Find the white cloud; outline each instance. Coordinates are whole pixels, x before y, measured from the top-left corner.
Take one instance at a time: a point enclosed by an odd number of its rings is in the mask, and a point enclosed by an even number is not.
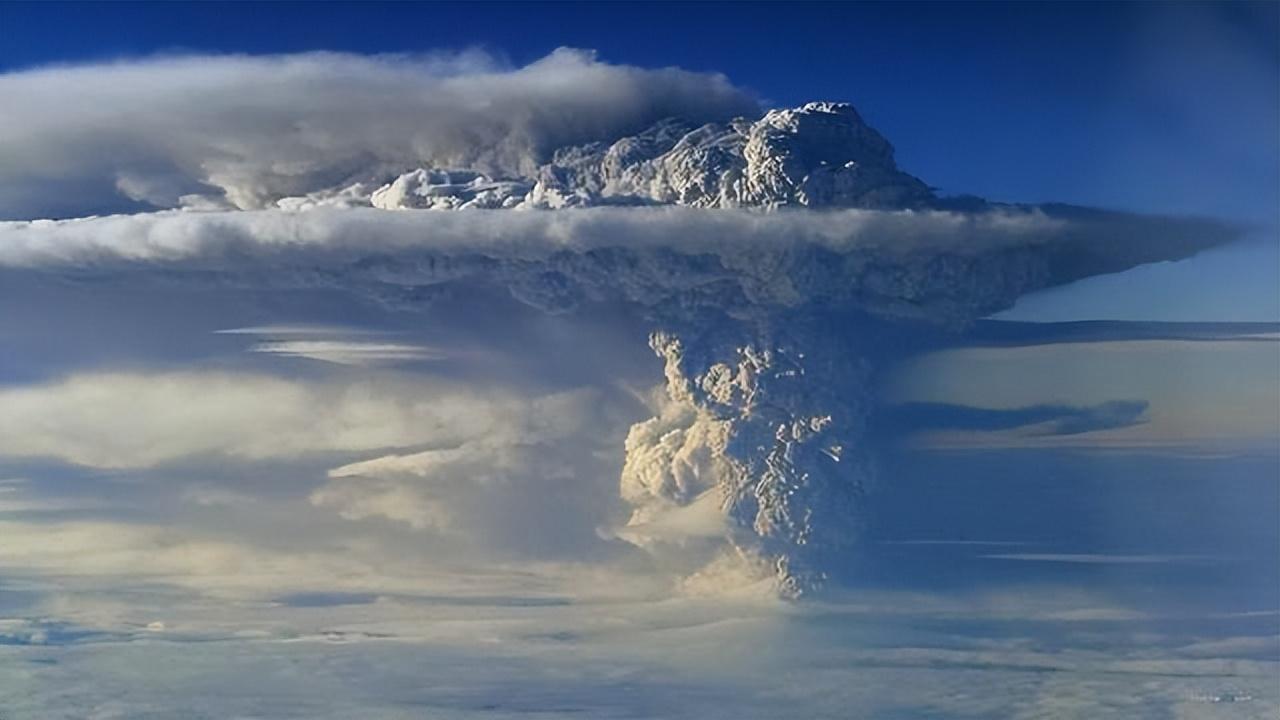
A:
[[[449,531],[455,524],[446,503],[433,497],[430,493],[413,484],[375,478],[366,478],[361,482],[330,483],[311,494],[311,502],[318,507],[334,509],[341,517],[350,520],[377,518],[404,523],[416,530]]]
[[[825,212],[776,212],[717,210],[665,206],[642,208],[592,208],[551,211],[390,212],[367,208],[320,208],[302,211],[161,212],[72,219],[0,222],[0,264],[13,267],[69,268],[111,262],[227,264],[236,252],[287,261],[301,253],[332,263],[376,253],[430,251],[540,260],[558,251],[616,247],[661,248],[685,253],[722,252],[745,245],[740,261],[750,262],[749,253],[813,244],[834,251],[873,250],[892,257],[931,248],[971,255],[993,248],[1038,245],[1060,237],[1070,224],[1030,209],[985,212],[840,210]]]
[[[256,344],[250,348],[250,352],[287,357],[306,358],[335,364],[360,366],[420,361],[439,360],[449,356],[447,352],[419,345],[382,342],[365,342],[330,340],[295,340],[291,341],[271,341]]]
[[[363,598],[321,593],[317,603],[197,602],[171,591],[153,590],[122,595],[68,594],[44,606],[40,618],[11,618],[0,629],[20,644],[1,648],[18,669],[24,660],[57,659],[32,671],[0,676],[0,693],[16,717],[128,717],[178,714],[194,705],[216,717],[258,716],[279,706],[317,718],[396,718],[415,712],[448,718],[516,718],[536,714],[571,714],[598,717],[642,715],[684,720],[798,717],[1073,717],[1122,720],[1138,717],[1273,716],[1280,703],[1275,682],[1276,663],[1263,654],[1275,638],[1221,637],[1220,645],[1187,653],[1178,640],[1180,623],[1171,623],[1170,635],[1152,635],[1149,619],[1114,620],[1112,634],[1098,634],[1070,621],[996,622],[947,593],[926,596],[927,602],[961,611],[948,618],[914,614],[926,602],[905,592],[866,597],[861,611],[838,604],[782,608],[777,603],[748,598],[669,598],[657,603],[624,597],[555,603],[564,596],[527,593],[529,581],[508,574],[506,588],[491,596],[476,594],[503,585],[481,581],[468,593],[465,584],[431,596],[400,595],[388,589]],[[1047,590],[1015,592],[1022,608],[1071,603]],[[1209,697],[1241,699],[1239,705],[1205,708]],[[162,643],[147,628],[157,622],[165,626]]]
[[[427,593],[484,592],[488,581],[501,582],[509,592],[511,579],[498,564],[488,568],[443,557],[428,566],[419,552],[396,553],[389,547],[354,536],[329,538],[310,547],[282,548],[228,534],[157,524],[103,520],[44,522],[0,520],[5,542],[0,549],[0,566],[7,576],[74,593],[107,589],[126,590],[157,583],[219,596],[263,599],[292,592],[319,591],[353,591],[399,593]],[[539,565],[530,563],[528,572],[541,573]]]
[[[214,334],[259,336],[264,339],[248,348],[249,352],[274,356],[311,359],[340,365],[359,366],[371,366],[440,360],[456,355],[454,351],[406,342],[397,342],[394,333],[381,333],[371,330],[355,328],[297,325],[272,325],[218,330]]]
[[[1234,230],[1213,223],[1104,213],[1080,216],[1020,207],[979,212],[842,210],[826,212],[711,211],[677,206],[541,211],[389,212],[366,208],[206,213],[176,211],[72,220],[0,222],[0,266],[76,272],[192,272],[266,285],[340,287],[390,300],[416,288],[472,284],[504,287],[528,305],[559,312],[593,299],[682,308],[702,307],[737,315],[814,303],[890,316],[959,323],[1008,306],[1023,293],[1100,272],[1118,271],[1140,263],[1181,256],[1234,237]]]
[[[633,133],[666,116],[682,115],[696,122],[757,113],[756,102],[721,76],[669,68],[649,70],[600,62],[588,51],[561,49],[525,67],[513,68],[480,51],[422,56],[361,56],[333,53],[268,56],[179,56],[91,65],[40,68],[0,74],[0,96],[6,97],[6,112],[0,120],[0,144],[7,152],[0,174],[0,217],[70,216],[116,207],[127,197],[152,206],[173,207],[195,195],[248,208],[350,179],[366,179],[423,165],[477,167],[499,172],[528,171],[553,148]]]
[[[478,520],[457,507],[478,491],[504,495],[516,484],[547,486],[561,479],[589,484],[608,483],[608,477],[576,477],[603,439],[609,438],[592,407],[600,398],[592,392],[568,392],[531,400],[522,416],[508,415],[498,426],[459,445],[407,454],[391,454],[344,465],[328,471],[329,481],[310,495],[312,505],[333,509],[349,520],[380,518],[405,523],[417,530],[453,531],[460,525],[466,530]]]
[[[427,451],[406,455],[389,455],[336,468],[329,472],[330,481],[310,495],[311,504],[336,510],[342,517],[352,520],[379,518],[405,523],[418,530],[452,531],[458,529],[460,514],[454,507],[460,492],[473,493],[477,487],[501,493],[512,482],[544,483],[558,475],[572,475],[571,467],[553,458],[553,449],[544,444],[514,438],[473,441],[454,448]]]
[[[308,453],[364,451],[429,444],[454,445],[479,437],[543,431],[548,420],[536,417],[535,404],[509,392],[479,390],[427,379],[370,378],[350,383],[303,382],[264,375],[209,372],[175,372],[151,374],[99,373],[75,375],[53,383],[0,390],[0,455],[53,457],[80,464],[108,468],[148,467],[185,457],[214,453],[249,459],[288,458]]]

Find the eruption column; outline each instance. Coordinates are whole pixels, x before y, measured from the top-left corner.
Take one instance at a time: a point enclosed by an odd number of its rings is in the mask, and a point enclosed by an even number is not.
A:
[[[866,487],[873,474],[873,464],[864,442],[870,399],[871,361],[834,328],[817,328],[803,324],[784,329],[751,330],[736,326],[711,333],[660,331],[651,334],[650,345],[664,361],[668,406],[660,416],[634,425],[629,435],[622,479],[622,495],[634,505],[633,526],[653,522],[659,515],[713,493],[723,512],[729,544],[743,557],[773,569],[780,593],[794,598],[820,586],[826,578],[824,556],[847,548],[857,539]]]

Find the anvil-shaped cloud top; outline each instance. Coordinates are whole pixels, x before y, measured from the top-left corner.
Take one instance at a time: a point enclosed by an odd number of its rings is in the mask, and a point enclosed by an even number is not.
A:
[[[855,543],[863,518],[862,500],[875,462],[865,443],[875,364],[893,360],[894,351],[868,340],[861,327],[956,328],[1009,305],[1027,292],[1148,262],[1180,258],[1235,237],[1236,230],[1210,221],[1140,216],[1059,206],[1018,206],[940,199],[922,182],[897,168],[892,146],[847,104],[819,102],[746,119],[698,124],[667,118],[634,135],[559,148],[529,174],[500,174],[480,167],[422,167],[276,199],[274,209],[163,212],[76,220],[0,223],[0,267],[38,267],[212,278],[231,276],[276,286],[339,286],[386,303],[411,307],[458,286],[496,290],[544,311],[563,313],[592,302],[630,306],[652,323],[651,345],[665,365],[667,401],[656,417],[631,428],[620,490],[635,511],[616,536],[657,552],[682,552],[712,566],[730,555],[772,575],[782,595],[797,596],[823,583],[828,563]],[[686,538],[692,525],[708,552],[700,556]]]

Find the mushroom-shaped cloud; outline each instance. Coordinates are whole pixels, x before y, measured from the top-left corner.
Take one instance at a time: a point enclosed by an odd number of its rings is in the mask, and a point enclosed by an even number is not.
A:
[[[172,210],[132,215],[0,223],[0,270],[227,278],[276,286],[340,286],[380,301],[411,307],[450,287],[498,291],[546,312],[567,313],[586,303],[615,303],[631,307],[651,323],[651,345],[665,365],[667,401],[656,416],[631,428],[620,489],[634,513],[615,535],[658,552],[674,543],[702,563],[728,551],[769,569],[783,594],[796,596],[822,583],[830,560],[855,541],[874,460],[865,448],[871,383],[878,367],[905,352],[902,336],[950,331],[1006,307],[1025,293],[1150,262],[1177,259],[1237,237],[1237,229],[1213,221],[1136,215],[1061,206],[1020,206],[938,199],[924,183],[896,168],[892,146],[847,104],[816,103],[751,118],[705,120],[737,101],[715,104],[694,121],[668,118],[639,133],[524,155],[525,163],[414,167],[387,174],[383,155],[360,182],[310,188],[286,197],[255,192],[251,210]],[[636,81],[643,87],[703,82],[683,75]],[[573,73],[595,71],[589,60],[574,57]],[[490,157],[470,147],[448,158]],[[685,541],[697,534],[706,554]],[[460,79],[433,81],[454,89]]]

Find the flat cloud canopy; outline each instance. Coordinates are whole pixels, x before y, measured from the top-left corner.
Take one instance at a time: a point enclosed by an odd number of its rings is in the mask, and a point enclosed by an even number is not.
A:
[[[1236,229],[1216,222],[1055,208],[994,208],[977,212],[934,210],[892,211],[853,210],[764,212],[657,207],[531,211],[391,212],[369,209],[197,213],[169,212],[75,220],[0,223],[0,267],[79,272],[196,272],[252,276],[267,284],[289,286],[337,279],[354,289],[389,300],[412,289],[473,283],[506,287],[523,302],[552,311],[566,311],[583,300],[624,301],[660,311],[717,310],[737,316],[815,305],[895,317],[962,323],[1006,307],[1025,292],[1151,261],[1180,258],[1235,237]]]

